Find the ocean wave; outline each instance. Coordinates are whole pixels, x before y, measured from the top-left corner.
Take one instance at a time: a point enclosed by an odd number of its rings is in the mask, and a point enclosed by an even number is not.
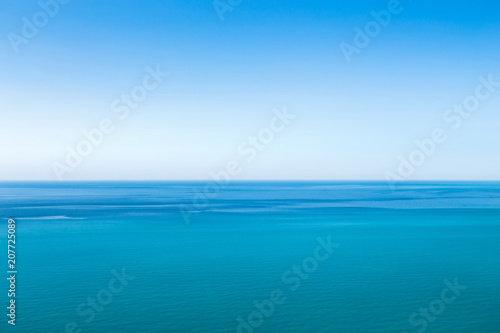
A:
[[[15,219],[18,220],[53,220],[72,219],[83,219],[85,218],[77,217],[59,216],[39,216],[35,217],[19,217]]]

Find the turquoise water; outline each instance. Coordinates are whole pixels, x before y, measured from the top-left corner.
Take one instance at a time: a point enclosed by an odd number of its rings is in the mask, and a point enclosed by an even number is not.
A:
[[[500,183],[407,183],[392,190],[383,183],[345,182],[236,182],[195,207],[193,197],[203,191],[204,182],[106,182],[50,183],[0,183],[1,211],[0,247],[6,249],[7,218],[15,218],[17,222],[17,332],[84,332],[454,332],[500,332]],[[4,305],[0,332],[15,331],[7,324],[8,286],[7,282],[1,284]],[[453,292],[444,281],[461,286]],[[116,274],[126,276],[121,283]],[[5,273],[8,254],[5,250]],[[428,310],[427,317],[418,312]]]

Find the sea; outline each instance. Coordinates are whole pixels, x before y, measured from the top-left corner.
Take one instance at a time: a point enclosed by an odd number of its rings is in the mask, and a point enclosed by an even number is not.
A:
[[[0,256],[5,277],[0,285],[0,332],[237,332],[420,333],[500,333],[500,182],[403,182],[390,186],[384,182],[338,181],[262,181],[242,182],[93,181],[89,182],[0,182]],[[15,297],[8,296],[11,285],[8,261],[9,218],[15,222]],[[8,315],[11,299],[15,299],[15,326]]]

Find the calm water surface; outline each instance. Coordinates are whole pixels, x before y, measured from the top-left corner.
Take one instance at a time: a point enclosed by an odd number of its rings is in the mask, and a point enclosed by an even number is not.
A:
[[[401,332],[500,332],[500,182],[440,183],[434,182],[406,183],[391,190],[385,183],[369,182],[235,182],[206,200],[193,202],[204,190],[204,182],[70,182],[64,183],[10,182],[0,184],[1,221],[0,242],[6,250],[7,218],[15,218],[17,222],[17,324],[14,330],[7,322],[8,282],[4,282],[1,332],[65,332],[66,327],[85,332]],[[319,239],[341,245],[330,254],[321,247],[322,262],[314,258]],[[446,280],[464,287],[455,293],[445,292],[450,302],[442,302],[442,291],[447,288]],[[281,291],[280,302],[270,304],[272,291]],[[126,276],[122,282],[116,279],[117,274]]]

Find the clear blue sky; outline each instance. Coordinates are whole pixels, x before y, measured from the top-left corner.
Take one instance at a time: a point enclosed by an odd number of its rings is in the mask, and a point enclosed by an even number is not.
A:
[[[117,127],[66,179],[206,179],[211,171],[221,170],[230,159],[242,160],[243,169],[237,179],[384,179],[384,173],[398,168],[398,155],[408,156],[415,147],[414,140],[428,137],[434,128],[443,127],[450,136],[409,179],[500,179],[500,89],[488,99],[455,131],[442,119],[445,111],[475,91],[478,77],[491,74],[500,82],[500,35],[499,4],[494,0],[458,1],[401,1],[402,10],[348,64],[339,46],[342,42],[353,43],[356,27],[364,28],[372,18],[369,12],[386,9],[388,1],[292,1],[244,0],[220,19],[211,0],[195,1],[90,1],[72,0],[61,6],[53,18],[14,53],[8,33],[21,34],[23,16],[31,20],[41,8],[38,2],[6,0],[0,4],[0,180],[56,179],[52,163],[65,161],[67,146],[75,147],[83,138],[82,130],[96,128],[102,118],[109,117]],[[250,163],[237,154],[237,148],[245,139],[267,125],[275,108],[284,108],[297,115],[296,119]],[[121,120],[109,110],[112,102],[142,82],[147,66],[157,66],[170,75],[126,119]]]

